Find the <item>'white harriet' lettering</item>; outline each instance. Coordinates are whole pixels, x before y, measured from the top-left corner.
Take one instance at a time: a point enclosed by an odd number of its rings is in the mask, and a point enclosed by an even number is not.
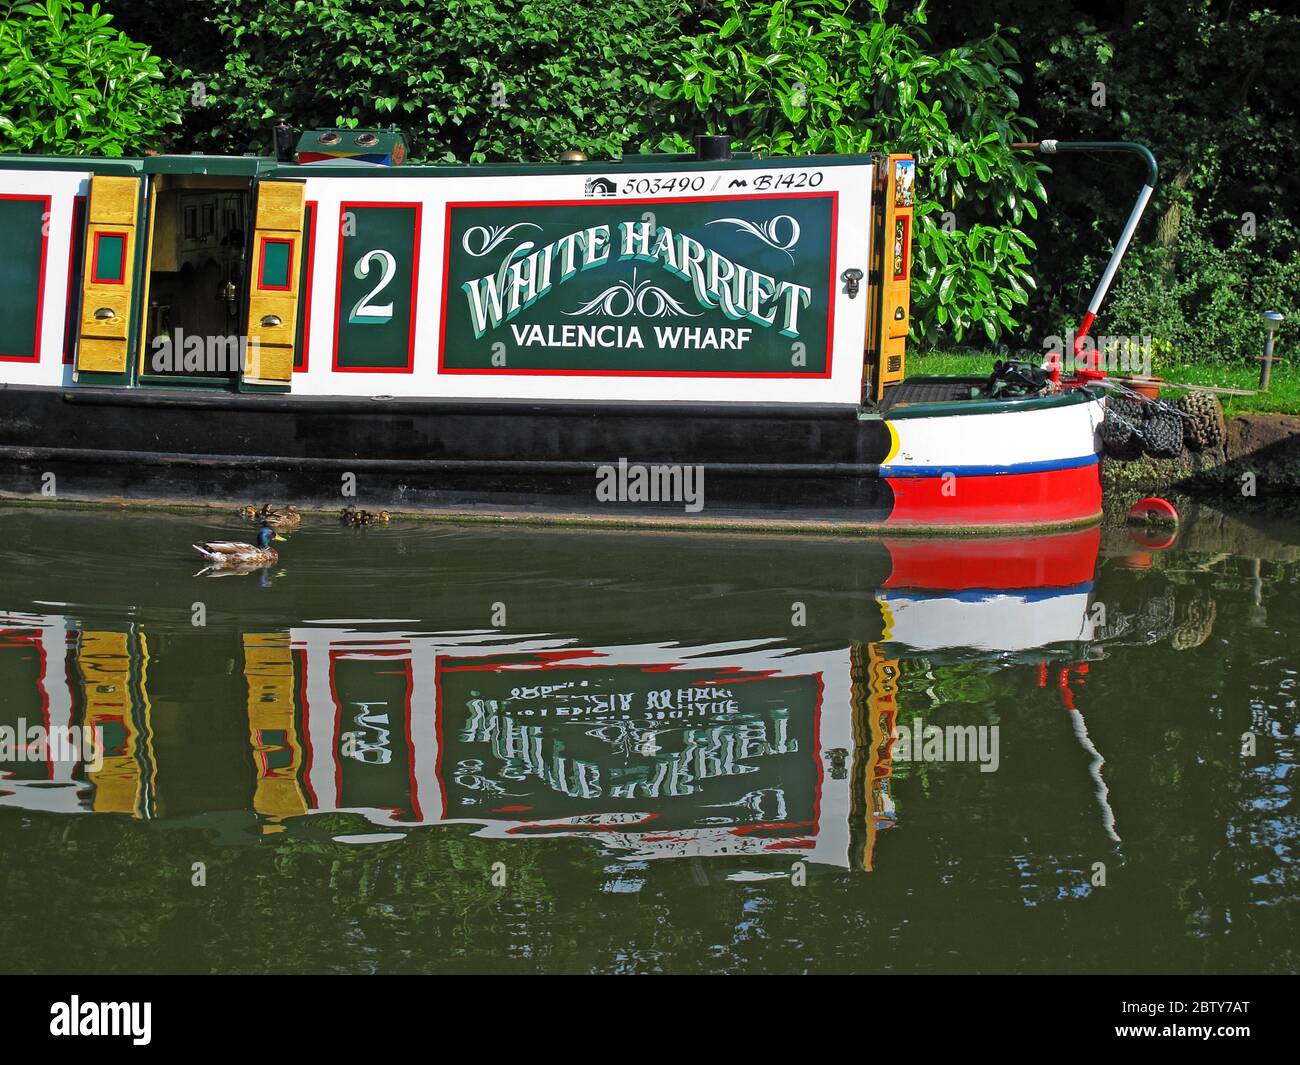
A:
[[[658,264],[669,273],[689,283],[700,306],[719,309],[729,320],[745,319],[763,327],[776,327],[784,337],[799,336],[799,314],[811,301],[811,288],[788,281],[782,281],[731,260],[691,237],[645,221],[618,223],[616,236],[606,224],[568,234],[540,248],[527,241],[516,246],[504,257],[495,273],[462,283],[476,338],[510,320],[558,286],[585,271],[611,263],[616,248],[618,261],[644,261]]]

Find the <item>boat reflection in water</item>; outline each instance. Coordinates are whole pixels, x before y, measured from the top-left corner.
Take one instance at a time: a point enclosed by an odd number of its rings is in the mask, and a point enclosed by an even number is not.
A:
[[[0,805],[47,811],[129,814],[142,819],[182,818],[211,809],[252,809],[264,834],[282,832],[302,815],[351,810],[388,833],[428,824],[466,823],[488,836],[514,840],[584,835],[629,858],[778,853],[842,867],[872,869],[880,834],[897,823],[892,778],[925,757],[930,735],[906,735],[944,696],[907,706],[899,688],[913,674],[925,692],[947,656],[991,670],[1015,670],[1058,688],[1079,740],[1090,753],[1100,817],[1109,836],[1119,839],[1100,766],[1073,695],[1102,636],[1091,599],[1101,533],[1095,529],[1030,539],[887,542],[871,587],[852,596],[853,642],[743,637],[732,641],[702,640],[698,624],[682,625],[691,638],[585,645],[566,635],[513,634],[497,629],[421,632],[387,622],[330,619],[239,629],[225,677],[201,677],[245,704],[247,741],[232,743],[230,726],[170,715],[160,735],[157,706],[184,707],[192,697],[195,667],[165,669],[167,635],[156,637],[145,620],[109,627],[69,615],[0,612],[0,682],[6,686],[4,725],[93,726],[104,740],[102,765],[52,760],[8,764],[0,775]],[[929,754],[971,762],[963,771],[996,769],[998,735],[950,726]]]

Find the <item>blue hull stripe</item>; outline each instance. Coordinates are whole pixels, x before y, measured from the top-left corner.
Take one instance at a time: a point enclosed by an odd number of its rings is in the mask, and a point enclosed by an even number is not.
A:
[[[888,602],[934,600],[957,600],[965,602],[984,602],[996,599],[1015,599],[1027,602],[1039,602],[1051,599],[1090,593],[1094,588],[1093,582],[1089,581],[1077,585],[1036,588],[963,589],[959,590],[937,589],[912,589],[904,587],[889,590],[879,597]]]
[[[937,465],[915,466],[881,465],[880,472],[881,477],[910,478],[939,478],[947,474],[959,477],[1038,473],[1077,468],[1098,464],[1099,458],[1095,453],[1081,457],[1038,461],[1003,466],[989,465],[959,465],[945,466]]]

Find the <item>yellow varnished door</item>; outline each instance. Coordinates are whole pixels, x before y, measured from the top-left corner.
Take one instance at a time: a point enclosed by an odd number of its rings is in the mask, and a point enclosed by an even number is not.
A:
[[[141,178],[93,174],[90,181],[77,362],[77,370],[107,373],[124,373],[127,367]]]
[[[881,183],[884,201],[876,260],[879,265],[879,291],[872,305],[877,316],[874,329],[869,328],[869,335],[874,337],[879,362],[875,385],[875,399],[882,399],[886,386],[904,380],[906,345],[910,324],[910,283],[912,265],[915,159],[908,155],[892,155],[887,158],[887,170]]]
[[[295,696],[295,674],[289,632],[244,633],[244,662],[250,735],[255,767],[254,810],[268,819],[264,832],[281,832],[283,818],[305,814],[310,807],[301,782],[305,754],[300,739],[298,712]]]
[[[246,329],[249,355],[242,379],[250,384],[287,385],[291,382],[300,291],[299,279],[303,249],[304,185],[298,182],[262,181],[257,184],[256,219],[250,258],[249,308]]]
[[[84,725],[95,730],[96,742],[103,745],[102,763],[97,770],[87,769],[87,780],[94,785],[93,809],[97,812],[128,813],[136,817],[144,816],[144,782],[140,746],[142,742],[140,712],[148,709],[137,706],[132,680],[130,634],[122,631],[87,630],[82,632],[77,652],[78,665],[83,684],[85,708]]]

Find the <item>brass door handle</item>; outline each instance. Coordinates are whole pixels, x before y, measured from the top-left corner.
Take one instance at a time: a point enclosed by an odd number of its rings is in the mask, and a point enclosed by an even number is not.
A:
[[[93,317],[97,320],[108,320],[116,318],[116,313],[113,309],[106,307],[101,307],[94,311]]]
[[[262,317],[260,321],[261,326],[269,328],[277,327],[283,324],[282,319],[278,316],[273,314],[269,314]]]

